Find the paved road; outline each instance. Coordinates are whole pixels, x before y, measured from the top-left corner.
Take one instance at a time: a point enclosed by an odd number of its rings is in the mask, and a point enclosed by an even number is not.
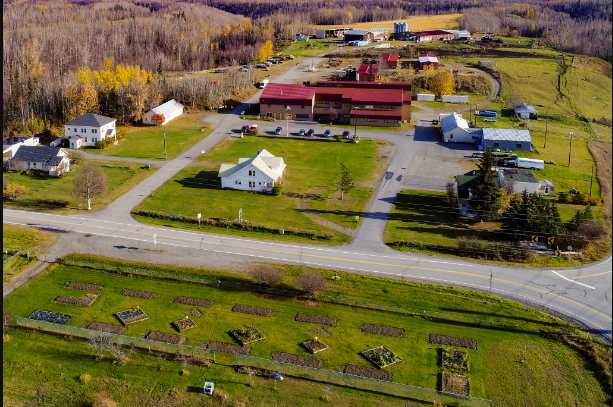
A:
[[[612,324],[611,309],[611,259],[585,268],[570,270],[545,270],[496,266],[451,260],[439,259],[427,256],[388,251],[382,252],[366,249],[356,250],[350,246],[336,248],[255,240],[203,233],[197,233],[140,224],[132,220],[122,221],[4,209],[4,222],[35,227],[43,227],[78,233],[78,240],[84,241],[77,250],[121,257],[135,258],[132,254],[117,249],[116,246],[134,247],[134,251],[154,250],[156,255],[145,256],[146,260],[164,263],[208,266],[213,258],[222,263],[226,259],[231,262],[240,257],[253,261],[265,261],[305,265],[419,280],[470,287],[487,291],[491,288],[492,292],[521,300],[562,314],[598,332],[610,341]],[[95,239],[96,245],[89,243]]]

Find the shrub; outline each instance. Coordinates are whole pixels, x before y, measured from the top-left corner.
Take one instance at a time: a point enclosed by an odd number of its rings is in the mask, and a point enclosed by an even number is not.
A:
[[[271,267],[261,266],[251,272],[252,276],[257,283],[270,286],[278,284],[282,279],[282,274],[277,270]]]
[[[103,141],[97,141],[95,144],[95,148],[98,149],[103,149],[106,145],[107,144]]]
[[[5,343],[10,342],[11,338],[10,335],[6,334],[3,334],[3,343]]]
[[[4,186],[3,191],[3,195],[4,199],[10,200],[13,201],[15,200],[21,195],[28,192],[28,189],[24,186],[14,183],[9,183]]]
[[[274,187],[273,185],[272,192],[271,190],[272,195],[279,196],[281,193],[281,186],[277,185],[275,185]]]
[[[187,377],[191,375],[189,374],[191,374],[189,370],[185,369],[181,369],[179,373],[182,376]]]
[[[82,373],[79,377],[79,381],[83,384],[87,384],[91,381],[92,377],[87,373]]]
[[[568,193],[564,192],[560,191],[562,192],[558,192],[557,197],[558,195],[558,203],[568,203]]]
[[[298,287],[305,291],[311,295],[315,295],[317,291],[319,291],[325,288],[325,282],[323,277],[320,273],[314,272],[308,271],[310,272],[305,272],[300,275],[297,281]]]

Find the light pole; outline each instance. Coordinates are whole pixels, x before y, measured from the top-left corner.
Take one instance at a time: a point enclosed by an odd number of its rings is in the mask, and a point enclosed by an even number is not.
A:
[[[571,161],[572,147],[572,143],[574,132],[571,130],[569,133],[569,150],[568,163],[568,167],[570,167]]]
[[[544,144],[543,148],[546,148],[547,143],[548,129],[548,117],[545,117],[545,121],[546,125],[545,134]]]
[[[291,107],[288,105],[286,105],[286,116],[285,114],[286,120],[286,137],[289,137],[289,118],[291,114]]]

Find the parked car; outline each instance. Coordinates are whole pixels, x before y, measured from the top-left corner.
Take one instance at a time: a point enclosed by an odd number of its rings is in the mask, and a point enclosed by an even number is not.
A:
[[[274,380],[282,381],[284,380],[284,376],[279,372],[276,372],[273,377]]]
[[[331,137],[332,135],[332,133],[330,129],[326,129],[325,131],[324,129],[323,136],[326,137]]]
[[[278,126],[280,127],[278,127],[274,130],[274,134],[279,135],[281,134],[283,129],[281,128],[283,127]]]
[[[301,136],[305,136],[305,132],[306,133],[304,129],[300,129],[298,134]]]
[[[208,382],[208,381],[204,383],[203,389],[203,393],[210,396],[213,395],[215,386],[213,382]]]
[[[242,66],[240,69],[241,72],[247,72],[251,70],[251,67],[249,66]]]
[[[349,139],[350,137],[350,132],[347,130],[346,130],[342,132],[342,138],[345,139]]]
[[[256,124],[252,124],[250,125],[246,125],[242,126],[241,131],[242,133],[253,134],[257,133],[258,127],[258,125]]]
[[[315,133],[316,132],[312,129],[308,129],[306,133],[307,134],[305,135],[310,137],[314,135]]]
[[[494,117],[487,117],[482,120],[485,122],[495,122],[498,120]]]

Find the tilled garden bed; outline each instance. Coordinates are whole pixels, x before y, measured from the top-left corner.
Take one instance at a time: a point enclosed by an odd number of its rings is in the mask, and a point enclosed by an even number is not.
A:
[[[145,336],[144,335],[145,339],[173,344],[183,344],[186,342],[186,338],[180,335],[158,331],[149,331]]]
[[[442,348],[439,349],[440,355],[440,364],[443,369],[448,369],[448,370],[460,373],[464,373],[468,371],[468,356],[466,352],[461,350],[449,350]]]
[[[93,330],[115,334],[124,334],[126,330],[124,326],[113,324],[105,323],[93,322],[89,324],[87,328]]]
[[[447,336],[443,335],[433,334],[429,334],[429,342],[433,344],[447,345],[457,347],[462,347],[472,349],[477,349],[477,343],[475,340],[464,338]]]
[[[102,286],[97,284],[80,282],[71,281],[66,284],[66,288],[68,288],[76,290],[85,291],[93,293],[98,294],[102,291]]]
[[[54,300],[57,304],[74,305],[86,307],[89,307],[94,304],[98,297],[97,294],[88,293],[80,297],[72,296],[57,296]]]
[[[313,354],[320,352],[324,350],[328,349],[328,345],[318,340],[317,340],[311,339],[313,340],[308,340],[301,343],[302,346],[309,352]]]
[[[256,315],[261,316],[265,316],[267,317],[272,315],[272,310],[269,308],[252,306],[248,305],[240,304],[236,304],[232,307],[232,311],[235,312]]]
[[[192,320],[186,317],[186,318],[181,319],[173,322],[172,325],[178,332],[181,332],[194,328],[196,325]]]
[[[382,345],[366,350],[360,353],[362,356],[374,365],[381,369],[392,365],[397,363],[401,361],[402,359],[395,355],[393,352],[383,345]]]
[[[129,297],[141,298],[144,299],[151,299],[155,297],[155,293],[147,291],[136,290],[128,289],[122,289],[121,294],[121,295]]]
[[[343,373],[351,375],[357,376],[384,381],[391,381],[392,377],[392,373],[387,371],[356,365],[350,364],[346,364],[343,370]]]
[[[229,343],[216,341],[212,341],[205,344],[201,345],[201,348],[206,351],[214,352],[218,352],[230,354],[237,356],[246,355],[250,355],[250,348]]]
[[[381,335],[395,337],[400,337],[404,336],[405,331],[403,328],[399,328],[383,325],[366,323],[362,325],[361,330],[364,332]]]
[[[229,335],[238,342],[238,343],[243,346],[266,339],[255,327],[251,326],[245,326],[240,328],[229,331]]]
[[[283,352],[272,352],[272,359],[278,362],[314,368],[319,368],[323,365],[321,360],[311,356],[307,356],[305,357]]]
[[[469,382],[466,376],[450,372],[444,371],[440,374],[440,391],[462,397],[469,397]]]
[[[337,323],[336,319],[327,316],[321,315],[311,315],[299,313],[295,315],[295,321],[300,322],[312,323],[331,326],[336,328]]]
[[[190,305],[195,306],[208,307],[212,305],[212,303],[210,300],[202,298],[190,297],[184,296],[180,296],[175,298],[174,303],[179,304]]]

